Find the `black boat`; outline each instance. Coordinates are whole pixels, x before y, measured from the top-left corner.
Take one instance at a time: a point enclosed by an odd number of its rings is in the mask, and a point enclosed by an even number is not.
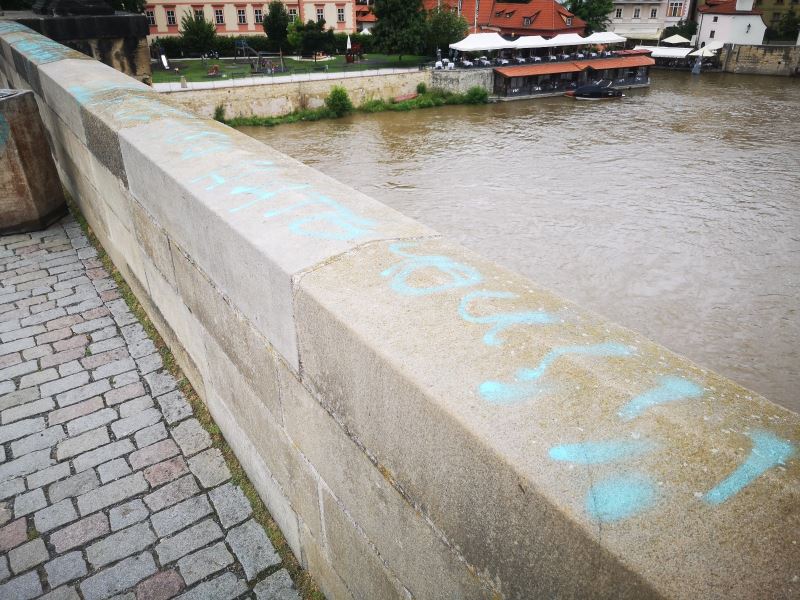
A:
[[[573,90],[569,90],[564,94],[579,100],[601,100],[619,98],[625,97],[621,90],[612,87],[612,82],[608,82],[600,81],[601,82],[592,83],[580,86]]]

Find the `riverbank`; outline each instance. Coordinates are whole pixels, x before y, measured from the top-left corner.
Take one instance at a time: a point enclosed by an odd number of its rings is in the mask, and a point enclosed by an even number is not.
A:
[[[262,117],[258,116],[226,118],[224,109],[221,104],[215,109],[214,118],[232,127],[251,126],[273,127],[279,125],[306,121],[310,122],[338,118],[350,113],[375,113],[389,111],[400,112],[451,105],[466,105],[487,104],[488,94],[484,88],[474,87],[464,93],[456,93],[438,89],[427,90],[425,84],[419,84],[416,96],[399,101],[378,99],[367,101],[357,107],[336,108],[336,101],[329,101],[338,93],[334,87],[322,107],[311,109],[303,109],[281,116]],[[348,103],[350,102],[346,92],[343,88],[337,88],[343,91]]]

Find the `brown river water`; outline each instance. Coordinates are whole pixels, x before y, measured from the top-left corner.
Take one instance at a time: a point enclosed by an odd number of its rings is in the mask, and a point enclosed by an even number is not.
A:
[[[612,319],[796,411],[800,411],[800,91],[800,79],[705,73],[698,77],[686,73],[654,71],[651,89],[629,91],[622,101],[582,102],[560,98],[355,116],[339,120],[265,128],[241,128],[246,133],[354,187],[562,295]]]

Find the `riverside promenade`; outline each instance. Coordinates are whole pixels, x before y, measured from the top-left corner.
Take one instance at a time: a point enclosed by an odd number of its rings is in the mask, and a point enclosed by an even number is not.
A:
[[[184,600],[250,598],[258,600],[287,600],[301,597],[240,487],[231,483],[231,473],[221,453],[197,419],[173,377],[163,367],[160,353],[130,309],[74,218],[69,217],[41,232],[0,237],[0,598],[19,600],[31,598],[97,600],[112,597],[129,600],[180,598]]]

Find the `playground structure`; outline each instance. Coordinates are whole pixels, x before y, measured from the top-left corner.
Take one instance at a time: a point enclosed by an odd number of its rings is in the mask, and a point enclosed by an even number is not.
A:
[[[273,63],[274,54],[253,49],[245,40],[237,40],[235,44],[234,64],[238,62],[240,58],[249,61],[252,73],[267,73],[272,74],[276,72],[284,72],[285,68],[282,54],[278,56],[279,64]]]

